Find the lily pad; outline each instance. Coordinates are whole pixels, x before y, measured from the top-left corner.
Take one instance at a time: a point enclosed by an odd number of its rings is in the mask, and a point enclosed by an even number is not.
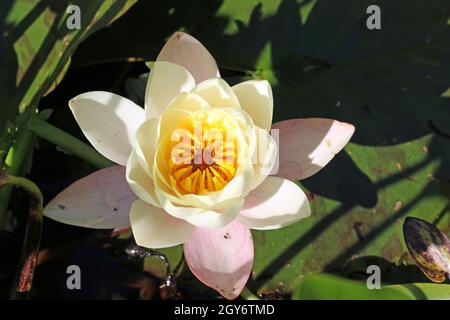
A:
[[[421,283],[401,285],[391,285],[383,286],[379,289],[369,289],[365,283],[338,277],[328,274],[315,274],[305,278],[293,292],[293,299],[306,300],[404,300],[446,300],[450,298],[450,285],[427,284]]]

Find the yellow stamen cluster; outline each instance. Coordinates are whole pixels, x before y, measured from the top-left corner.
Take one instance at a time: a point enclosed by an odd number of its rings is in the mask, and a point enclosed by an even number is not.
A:
[[[169,175],[173,187],[183,193],[200,194],[222,190],[235,175],[237,168],[237,143],[234,130],[234,125],[220,112],[215,112],[210,110],[209,112],[203,111],[195,111],[191,117],[181,122],[179,126],[178,135],[175,139],[180,142],[173,146],[171,152],[168,163]]]

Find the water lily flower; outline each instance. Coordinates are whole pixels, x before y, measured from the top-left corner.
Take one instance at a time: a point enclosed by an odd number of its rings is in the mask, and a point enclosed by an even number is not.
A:
[[[206,285],[216,290],[227,299],[237,298],[246,284],[252,269],[254,252],[250,229],[266,230],[279,228],[296,222],[311,215],[307,196],[294,181],[307,178],[323,168],[348,142],[354,131],[353,125],[334,120],[315,118],[286,120],[272,125],[273,103],[271,87],[266,80],[249,80],[230,87],[221,77],[215,60],[200,42],[188,34],[177,32],[168,40],[151,69],[147,84],[144,109],[127,99],[112,93],[98,91],[83,93],[70,100],[69,105],[81,129],[94,148],[118,165],[97,171],[74,183],[55,197],[45,208],[45,216],[64,223],[91,228],[118,228],[130,225],[137,245],[156,249],[183,244],[186,262],[193,274]],[[271,136],[270,131],[278,131],[278,141]],[[219,139],[217,133],[228,138]]]

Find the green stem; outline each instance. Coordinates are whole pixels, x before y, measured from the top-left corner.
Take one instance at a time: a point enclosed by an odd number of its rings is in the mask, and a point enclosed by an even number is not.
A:
[[[9,174],[4,170],[0,170],[0,189],[7,186],[11,187],[13,186],[20,187],[26,191],[30,197],[30,205],[27,223],[18,271],[14,287],[11,293],[11,298],[16,299],[26,298],[31,288],[35,269],[38,257],[40,243],[42,231],[43,209],[43,197],[39,188],[31,181],[22,177],[17,177]]]
[[[62,130],[44,121],[32,117],[28,122],[28,130],[23,130],[17,137],[10,147],[4,163],[4,168],[10,175],[22,175],[23,160],[27,158],[27,154],[30,152],[33,145],[33,133],[40,137],[53,143],[68,151],[86,161],[96,167],[101,168],[107,167],[115,164],[104,157],[93,148]],[[2,230],[5,222],[7,211],[12,190],[12,186],[6,186],[0,190],[0,230]]]
[[[4,168],[0,168],[1,169],[5,169],[9,174],[14,175],[20,175],[23,168],[23,162],[27,157],[27,155],[31,150],[33,143],[33,137],[32,133],[27,130],[23,130],[17,137],[16,139],[10,147],[4,163]],[[6,186],[0,190],[0,230],[2,230],[4,225],[7,211],[12,190],[12,186]]]
[[[261,300],[246,287],[245,286],[240,295],[243,299],[248,300]]]
[[[41,192],[37,185],[31,181],[23,177],[18,177],[6,172],[5,170],[0,170],[0,188],[7,185],[14,187],[20,187],[24,189],[32,198],[37,208],[42,207],[43,203],[43,197]]]
[[[57,145],[65,150],[95,166],[95,167],[100,168],[108,167],[115,164],[103,156],[93,148],[62,130],[44,121],[34,118],[29,121],[28,126],[29,130],[39,137]]]

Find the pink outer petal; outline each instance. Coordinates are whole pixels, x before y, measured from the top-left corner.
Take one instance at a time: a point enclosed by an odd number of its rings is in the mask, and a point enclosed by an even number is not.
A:
[[[184,67],[193,75],[196,83],[199,83],[204,80],[211,78],[219,77],[220,75],[216,62],[212,56],[204,46],[196,39],[188,34],[181,32],[175,32],[169,39],[161,51],[157,58],[157,61],[165,61],[175,63]]]
[[[304,119],[295,119],[282,121],[274,124],[271,129],[279,129],[279,165],[274,167],[280,170],[274,173],[277,176],[293,180],[299,180],[307,178],[316,173],[326,165],[340,150],[344,148],[352,136],[355,130],[353,125],[335,120],[320,118],[306,118]]]
[[[222,228],[218,229],[196,228],[193,233],[192,238],[184,243],[184,253],[186,261],[190,269],[196,277],[206,285],[216,290],[223,296],[228,299],[234,299],[239,296],[248,279],[252,269],[254,253],[252,236],[248,228],[241,224],[238,220],[234,220],[233,222]]]
[[[50,201],[44,209],[44,215],[59,222],[77,226],[101,229],[105,229],[125,227],[130,226],[129,217],[130,208],[136,197],[129,187],[125,177],[125,167],[119,165],[99,170],[75,182],[56,196],[53,200]]]

